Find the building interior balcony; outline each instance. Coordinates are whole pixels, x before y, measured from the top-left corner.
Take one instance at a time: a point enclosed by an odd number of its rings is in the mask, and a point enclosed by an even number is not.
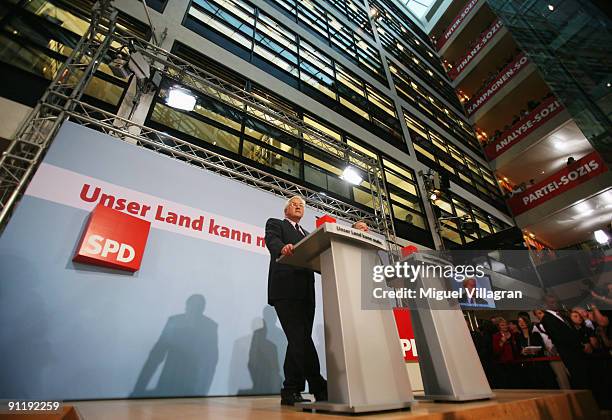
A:
[[[454,63],[465,55],[468,51],[473,43],[477,41],[485,30],[490,27],[497,17],[486,5],[471,13],[476,13],[468,20],[464,20],[458,29],[456,29],[457,34],[452,37],[443,47],[439,52],[442,59],[450,63]]]

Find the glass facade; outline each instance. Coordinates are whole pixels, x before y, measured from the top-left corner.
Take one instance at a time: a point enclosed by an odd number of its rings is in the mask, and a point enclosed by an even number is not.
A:
[[[393,147],[378,150],[359,137],[351,126],[331,124],[324,112],[311,112],[312,106],[287,101],[282,89],[260,85],[238,68],[230,69],[195,47],[174,42],[173,53],[215,75],[227,85],[248,92],[260,100],[340,142],[344,142],[379,161],[394,223],[398,237],[433,247],[432,230],[425,215],[426,197],[421,197],[415,170],[405,163],[416,162],[448,174],[454,182],[505,212],[492,173],[469,155],[481,151],[454,92],[426,35],[389,0],[369,0],[369,6],[360,0],[266,0],[267,5],[258,7],[246,0],[191,0],[180,24],[276,78],[282,86],[291,87],[317,101],[326,110],[341,115]],[[374,206],[367,176],[360,185],[351,185],[339,178],[347,164],[360,165],[336,149],[245,103],[192,78],[187,87],[197,95],[197,106],[189,113],[165,105],[168,87],[181,83],[181,75],[171,72],[163,81],[149,110],[145,124],[198,145],[258,167],[270,173],[344,200],[366,210]],[[92,1],[66,2],[61,0],[18,2],[0,3],[0,68],[37,78],[48,83],[86,29]],[[458,246],[502,229],[505,224],[449,192],[433,206],[453,215],[465,212],[477,220],[482,229],[474,235],[464,235],[457,226],[450,226],[443,235]],[[87,101],[116,113],[123,98],[129,81],[115,76],[104,62],[87,89]],[[148,26],[121,14],[119,26],[138,36],[148,38]],[[160,13],[167,12],[169,2],[161,0],[149,5]],[[408,141],[415,146],[416,156],[408,157]],[[404,118],[409,130],[403,128],[399,118]],[[415,110],[408,113],[404,108],[409,105]],[[376,47],[379,38],[383,48]]]
[[[462,120],[458,115],[429,93],[405,72],[395,65],[390,63],[389,67],[398,96],[405,100],[416,109],[437,123],[441,127],[454,134],[461,143],[470,148],[475,152],[482,156],[482,150],[478,141],[474,135],[473,130],[470,125]]]
[[[210,87],[190,85],[191,90],[200,92],[195,109],[191,112],[178,111],[164,104],[166,89],[177,81],[167,80],[162,84],[149,115],[148,124],[155,128],[186,139],[195,144],[210,148],[264,168],[279,176],[303,183],[310,187],[341,198],[365,209],[372,208],[372,196],[367,178],[359,185],[353,186],[339,178],[349,161],[342,151],[321,147],[319,140],[306,134],[302,135],[281,121],[277,122],[246,104],[236,100],[219,101],[211,97]],[[412,169],[377,151],[318,117],[310,114],[266,89],[256,85],[249,80],[210,60],[184,45],[176,43],[174,52],[181,57],[208,70],[228,83],[250,92],[301,120],[308,125],[339,141],[347,143],[381,162],[392,206],[392,211],[399,227],[398,231],[407,239],[417,237],[430,242],[423,205]],[[221,91],[211,96],[223,97]]]
[[[605,159],[608,165],[612,164],[612,22],[608,16],[592,2],[573,0],[546,2],[520,2],[505,0],[489,0],[488,4],[503,22],[521,48],[538,67],[539,71],[556,96],[567,109],[585,136]]]
[[[378,25],[377,30],[382,44],[386,51],[412,72],[435,89],[438,92],[452,105],[458,110],[462,109],[460,103],[454,90],[447,80],[434,71],[425,63],[421,57],[399,40],[407,37],[396,35],[390,30]]]
[[[506,229],[508,225],[490,215],[453,193],[449,193],[433,202],[437,216],[441,218],[440,223],[440,234],[445,240],[459,245],[466,244],[478,239],[500,231]],[[446,219],[452,217],[465,217],[469,220],[476,222],[478,226],[476,233],[468,234],[461,230],[459,220],[455,219]],[[456,245],[451,245],[451,247],[456,247]]]
[[[351,118],[360,117],[359,122],[368,129],[393,143],[397,147],[405,149],[398,118],[392,100],[372,85],[326,54],[262,11],[242,0],[193,0],[185,20],[185,25],[213,41],[226,46],[233,52],[287,83],[307,93],[324,104],[340,111]],[[371,70],[380,65],[380,58],[371,54],[367,43],[362,39],[355,41],[357,35],[353,34],[353,42],[333,36],[329,25],[325,24],[325,31],[330,34],[329,42]],[[303,18],[299,22],[310,22],[308,27],[322,29],[315,20]],[[295,9],[300,17],[299,10],[306,6],[302,4]]]
[[[327,10],[324,2],[319,3],[315,0],[266,0],[280,9],[293,20],[320,38],[337,51],[356,63],[365,71],[385,85],[387,82],[379,53],[373,44],[372,29],[367,14],[363,8],[350,0],[333,2],[334,6],[350,21],[356,23],[368,36],[358,34]]]
[[[455,182],[502,211],[505,211],[505,204],[494,176],[488,166],[481,164],[444,138],[441,134],[420,121],[413,115],[404,110],[404,116],[418,159],[430,167],[446,173]]]
[[[78,41],[88,28],[87,11],[69,5],[60,1],[53,2],[49,1],[35,0],[18,4],[0,3],[0,65],[18,69],[34,79],[46,84],[51,81]],[[103,63],[85,90],[85,99],[100,107],[110,110],[117,110],[127,86],[127,79],[115,77],[106,63]],[[118,23],[125,29],[141,37],[146,36],[146,27],[131,22],[124,16]],[[24,83],[22,94],[26,96],[29,83]],[[10,86],[4,86],[3,90],[13,88]],[[20,100],[19,96],[13,99]]]
[[[410,19],[407,16],[392,0],[369,0],[370,8],[371,6],[370,15],[375,19],[381,19],[385,20],[398,30],[409,35],[405,38],[412,38],[416,35],[415,41],[425,45],[429,49],[431,54],[430,57],[432,58],[436,57],[429,37],[420,27]],[[436,65],[440,66],[439,59],[435,59]]]

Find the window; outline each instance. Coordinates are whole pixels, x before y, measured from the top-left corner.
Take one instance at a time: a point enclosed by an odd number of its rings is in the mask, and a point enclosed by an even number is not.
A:
[[[367,103],[364,83],[356,78],[352,76],[353,75],[339,65],[336,65],[337,79],[339,83],[338,87],[338,91],[341,103],[348,108],[365,119],[370,119],[367,110]]]
[[[188,16],[206,25],[224,36],[228,39],[240,45],[249,51],[252,45],[253,31],[255,23],[255,9],[245,2],[238,0],[193,0],[191,6],[188,11]]]
[[[421,45],[421,43],[427,45],[428,49],[432,49],[431,41],[425,32],[421,29],[419,25],[413,22],[410,17],[395,5],[392,0],[370,0],[370,6],[376,8],[378,11],[378,18],[390,23],[397,31],[397,33],[404,33],[406,38],[414,38],[416,45]],[[415,36],[406,28],[408,28],[417,35]],[[417,36],[421,40],[417,41]]]
[[[168,2],[168,0],[146,0],[146,2],[147,6],[160,13],[163,13]]]
[[[312,32],[324,39],[328,39],[326,11],[320,5],[309,0],[302,0],[297,2],[298,20],[304,26]]]
[[[447,192],[443,198],[440,198],[433,203],[434,207],[438,209],[439,217],[465,217],[470,221],[475,221],[479,227],[478,231],[474,234],[469,235],[461,231],[461,227],[457,220],[444,220],[440,222],[442,228],[441,233],[444,238],[458,244],[465,244],[471,242],[476,239],[485,237],[495,232],[508,228],[509,226],[463,199],[451,192]]]
[[[387,158],[383,158],[383,166],[393,213],[394,217],[399,220],[427,230],[427,226],[421,201],[419,196],[414,174],[412,170],[399,164],[394,162]]]
[[[333,61],[327,56],[303,40],[300,43],[300,48],[299,52],[300,58],[300,79],[304,82],[331,98],[336,101],[335,84],[335,78],[333,66]]]
[[[360,116],[364,121],[359,123],[381,137],[392,141],[398,147],[405,149],[393,101],[354,73],[343,67],[310,43],[302,39],[292,31],[246,1],[238,0],[193,0],[186,19],[186,25],[289,84],[306,92],[312,97],[328,106],[337,101],[349,112]],[[386,82],[381,61],[377,51],[365,37],[358,36],[332,16],[314,0],[301,1],[292,6],[286,0],[277,6],[287,11],[296,10],[296,20],[330,41],[331,45],[360,65],[366,71]]]
[[[434,130],[427,126],[405,110],[403,110],[404,116],[418,159],[431,166],[444,171],[451,175],[454,181],[501,210],[506,211],[502,196],[496,183],[490,170],[466,154]]]
[[[17,71],[18,77],[23,77],[22,84],[28,84],[37,79],[41,79],[40,86],[52,80],[89,26],[88,16],[90,12],[58,2],[61,6],[49,1],[44,3],[38,2],[21,2],[17,5],[9,4],[1,4],[0,10],[4,16],[0,28],[0,61],[24,72]],[[84,100],[112,112],[117,110],[127,86],[127,78],[115,77],[108,65],[110,58],[106,57],[86,87]],[[135,35],[143,36],[145,31],[137,31],[138,26],[132,26],[122,14],[118,20],[124,23],[125,30]],[[31,100],[23,96],[24,101]],[[111,49],[117,47],[111,44]]]
[[[298,77],[297,42],[297,36],[272,19],[260,12],[258,19],[256,31],[254,53],[293,76]]]
[[[397,94],[413,106],[423,112],[430,118],[456,136],[457,139],[477,153],[482,155],[482,151],[479,143],[470,127],[462,121],[461,117],[455,112],[451,112],[438,100],[430,96],[427,91],[417,84],[408,74],[392,63],[389,63],[390,69],[396,90]]]
[[[340,0],[333,3],[346,17],[350,21],[357,23],[370,37],[362,37],[355,33],[349,26],[345,25],[331,13],[326,10],[329,6],[320,0],[266,0],[279,9],[288,14],[301,25],[330,45],[333,48],[357,64],[365,71],[382,83],[387,84],[387,80],[385,75],[381,58],[377,50],[373,45],[372,32],[367,14],[362,6],[357,6],[351,1]]]
[[[377,161],[381,159],[380,154],[358,140],[351,137],[318,116],[311,115],[264,88],[244,79],[218,63],[177,42],[172,50],[176,55],[206,69],[228,84],[248,90],[261,103],[272,107],[303,121],[312,131],[298,129],[265,111],[216,92],[214,87],[190,83],[189,88],[198,95],[196,108],[191,112],[179,111],[163,104],[167,87],[179,83],[174,80],[164,80],[146,123],[154,128],[182,138],[194,144],[264,168],[279,176],[285,176],[295,182],[301,182],[366,209],[374,206],[371,183],[384,186],[383,175],[390,189],[389,193],[394,203],[392,209],[399,222],[415,228],[425,229],[422,205],[415,184],[412,170],[385,157],[385,168],[378,182],[366,176],[360,185],[351,185],[339,178],[348,162],[365,171],[367,166],[352,156],[347,156],[345,149],[332,142],[345,142],[355,149]],[[361,84],[360,96],[366,102],[369,91]],[[319,132],[331,139],[331,145],[312,133]],[[429,233],[422,230],[417,236],[427,239]],[[326,62],[326,57],[317,57],[322,67]]]
[[[207,118],[199,119],[166,106],[161,103],[157,103],[153,109],[151,120],[171,129],[186,134],[192,138],[194,143],[199,145],[203,142],[237,153],[239,146],[239,136],[215,124],[212,124]]]

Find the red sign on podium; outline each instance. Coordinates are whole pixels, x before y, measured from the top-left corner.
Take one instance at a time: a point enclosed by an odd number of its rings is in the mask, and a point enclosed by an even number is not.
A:
[[[415,342],[410,310],[406,308],[394,308],[393,311],[404,356],[404,360],[407,362],[413,362],[418,361],[418,355]]]
[[[133,272],[137,271],[140,267],[150,228],[150,222],[101,205],[98,205],[92,212],[78,247],[76,254],[72,261],[108,267]]]
[[[336,219],[331,216],[327,215],[325,215],[316,219],[316,228],[320,227],[322,224],[327,223],[336,223]]]

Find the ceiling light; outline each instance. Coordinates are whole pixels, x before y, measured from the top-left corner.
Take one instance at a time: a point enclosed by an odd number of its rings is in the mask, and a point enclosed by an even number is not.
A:
[[[549,3],[548,8],[550,11],[554,11],[554,7],[551,3],[550,5]]]
[[[578,203],[575,207],[577,211],[582,213],[585,212],[592,210],[591,206],[585,201],[581,201],[583,202]]]
[[[342,176],[340,177],[347,182],[356,185],[362,184],[361,183],[363,179],[362,177],[357,170],[352,167],[349,166],[344,169]]]
[[[174,86],[169,89],[165,102],[170,107],[186,111],[191,111],[195,108],[196,102],[196,98],[189,90],[176,86]]]
[[[434,201],[438,199],[437,193],[436,192],[432,192],[429,197],[431,201]]]
[[[600,244],[607,244],[609,240],[609,238],[605,231],[600,229],[600,230],[595,231],[594,234],[595,240]]]
[[[567,149],[566,145],[564,141],[559,139],[555,139],[557,140],[553,141],[553,147],[558,150],[563,150]]]
[[[612,87],[612,83],[610,82],[609,82],[605,85],[608,87]]]

